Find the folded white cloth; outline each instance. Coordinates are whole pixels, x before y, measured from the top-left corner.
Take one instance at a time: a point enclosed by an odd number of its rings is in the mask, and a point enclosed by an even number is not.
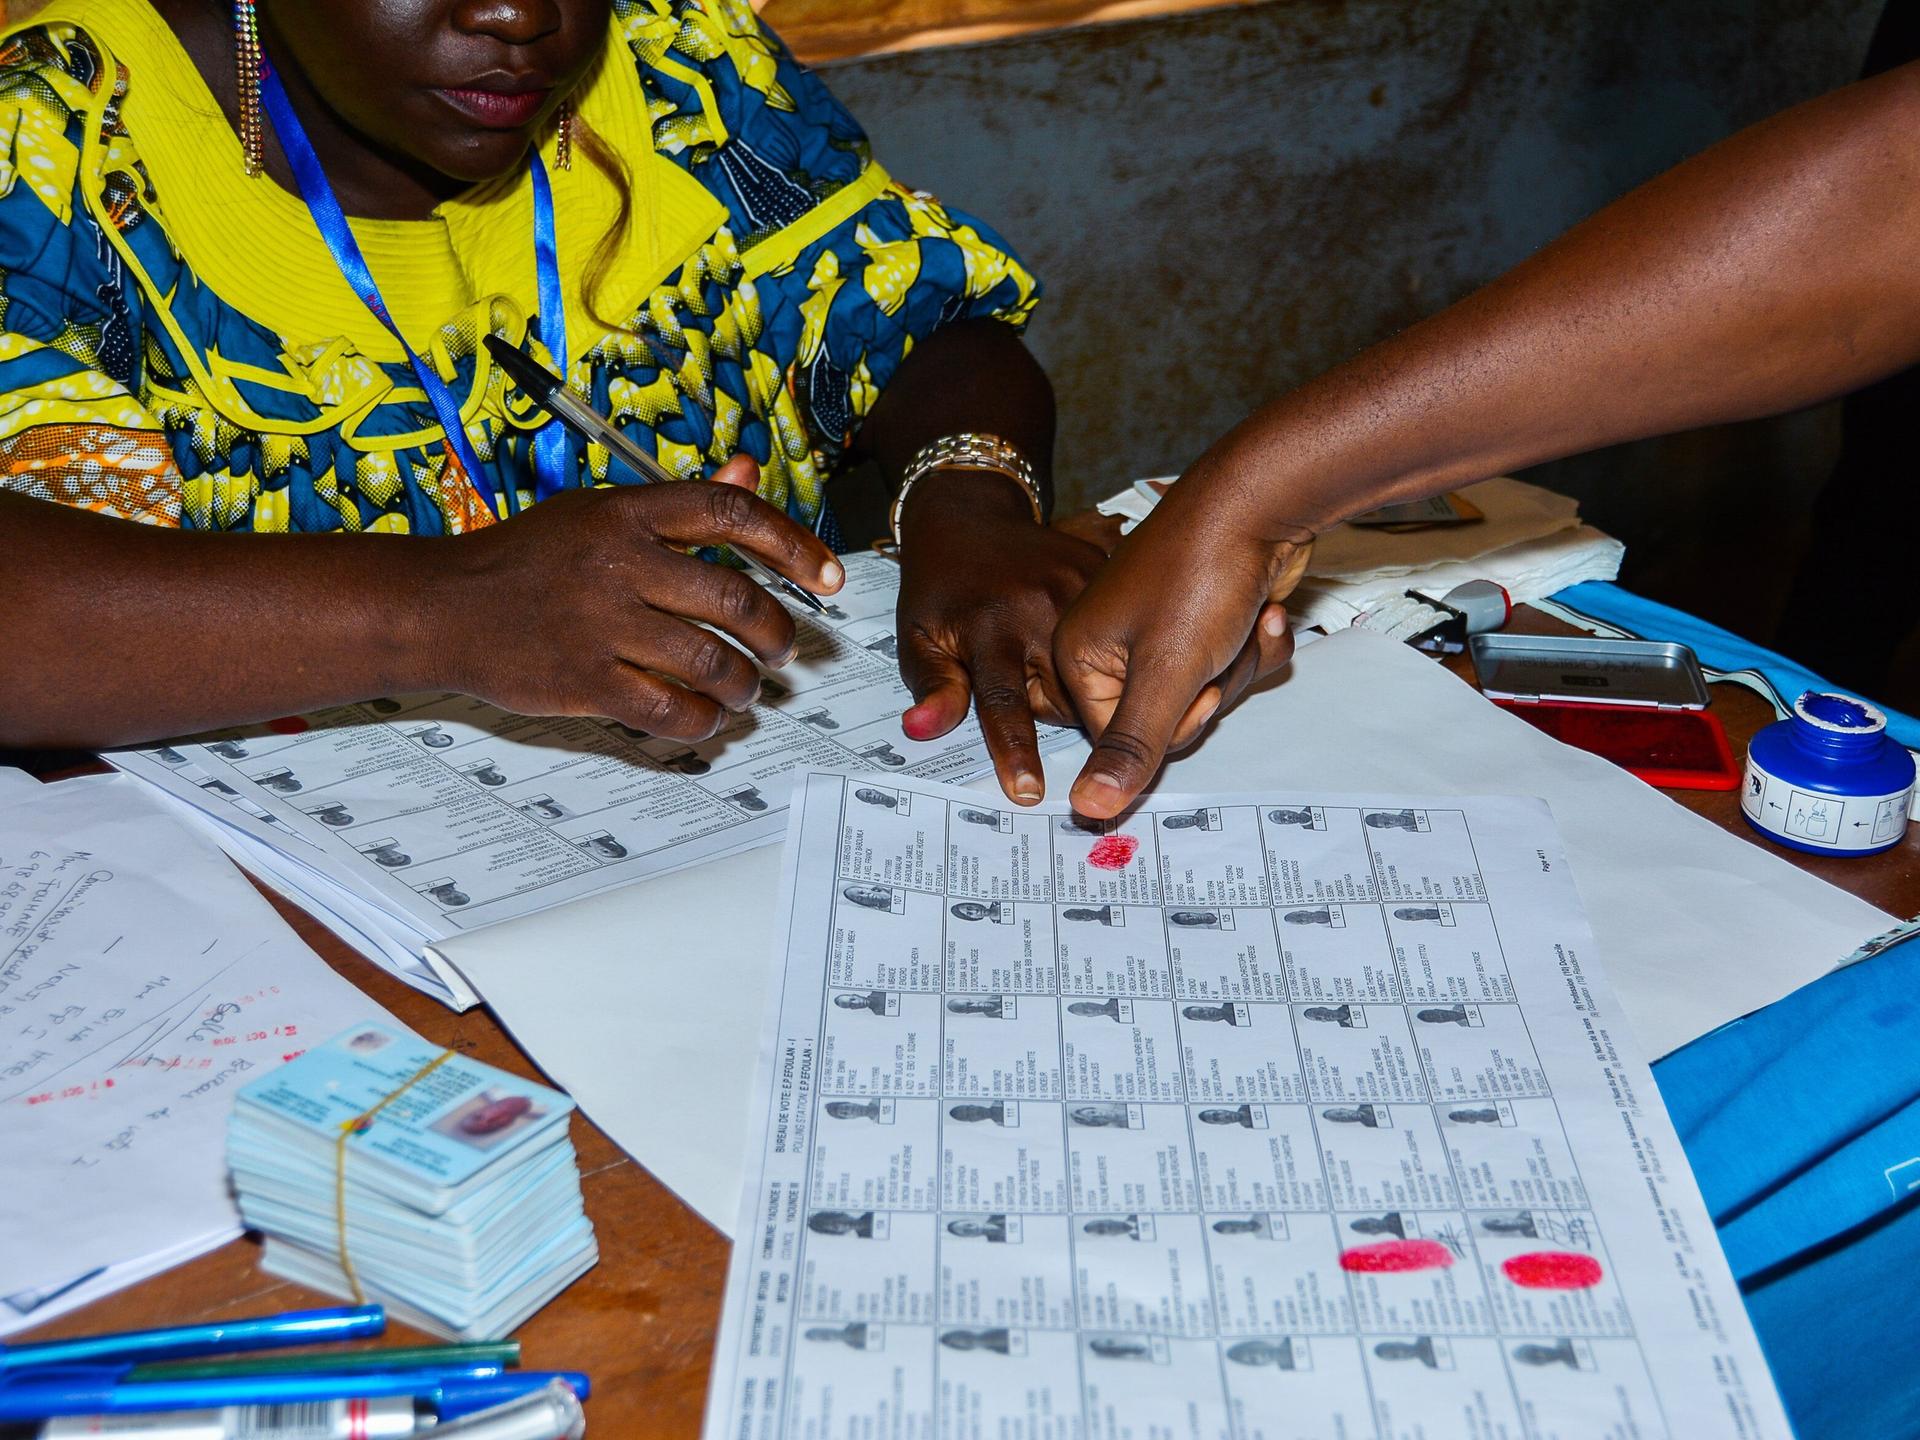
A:
[[[1436,599],[1469,580],[1488,579],[1504,587],[1515,604],[1538,600],[1581,581],[1616,579],[1624,552],[1624,544],[1589,526],[1580,525],[1539,539],[1519,543],[1467,560],[1441,562],[1421,569],[1354,581],[1307,579],[1286,602],[1296,625],[1315,624],[1329,630],[1369,623],[1363,618],[1403,598],[1409,589]]]
[[[1377,611],[1381,628],[1392,634],[1410,589],[1435,598],[1471,579],[1487,579],[1504,586],[1516,604],[1538,599],[1581,581],[1615,579],[1625,548],[1620,542],[1580,522],[1576,500],[1509,477],[1496,477],[1459,492],[1485,516],[1479,522],[1396,533],[1371,527],[1336,526],[1317,539],[1306,578],[1287,602],[1296,626],[1317,625],[1330,631],[1350,626]],[[1098,505],[1100,513],[1123,516],[1128,532],[1150,513],[1158,497],[1152,482],[1139,482]]]

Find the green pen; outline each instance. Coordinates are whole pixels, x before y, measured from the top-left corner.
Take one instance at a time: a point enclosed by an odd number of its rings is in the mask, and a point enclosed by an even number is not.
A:
[[[518,1363],[522,1346],[518,1340],[428,1346],[363,1349],[348,1351],[242,1357],[228,1360],[155,1363],[133,1367],[123,1379],[131,1382],[222,1378],[239,1376],[285,1374],[319,1374],[370,1370],[425,1369],[471,1372],[477,1370],[495,1372]]]

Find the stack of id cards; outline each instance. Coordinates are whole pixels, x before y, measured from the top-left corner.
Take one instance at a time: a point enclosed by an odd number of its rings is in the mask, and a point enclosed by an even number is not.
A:
[[[228,1134],[228,1160],[244,1221],[265,1236],[264,1270],[322,1291],[350,1296],[354,1288],[342,1261],[342,1221],[336,1185],[344,1166],[344,1251],[365,1296],[419,1329],[461,1340],[506,1336],[598,1261],[597,1244],[582,1204],[578,1169],[566,1122],[575,1105],[566,1095],[459,1055],[433,1065],[441,1051],[414,1036],[378,1023],[354,1027],[244,1089],[238,1096]],[[344,1163],[338,1151],[342,1128],[377,1110],[345,1143]]]

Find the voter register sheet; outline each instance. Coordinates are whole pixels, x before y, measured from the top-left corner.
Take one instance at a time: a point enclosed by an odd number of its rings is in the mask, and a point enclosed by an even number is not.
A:
[[[777,1001],[763,1045],[748,1171],[707,1418],[709,1437],[1193,1437],[1197,1440],[1638,1440],[1789,1436],[1786,1419],[1674,1131],[1608,987],[1549,811],[1539,800],[1302,794],[1166,797],[1116,823],[1085,822],[1058,805],[1019,811],[941,784],[813,774],[795,799],[785,855]]]

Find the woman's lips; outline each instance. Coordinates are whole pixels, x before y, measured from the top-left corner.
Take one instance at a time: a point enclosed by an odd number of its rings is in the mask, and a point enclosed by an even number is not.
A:
[[[443,88],[435,92],[461,114],[484,127],[511,130],[523,128],[537,116],[551,93],[548,88],[509,92],[477,89]]]

